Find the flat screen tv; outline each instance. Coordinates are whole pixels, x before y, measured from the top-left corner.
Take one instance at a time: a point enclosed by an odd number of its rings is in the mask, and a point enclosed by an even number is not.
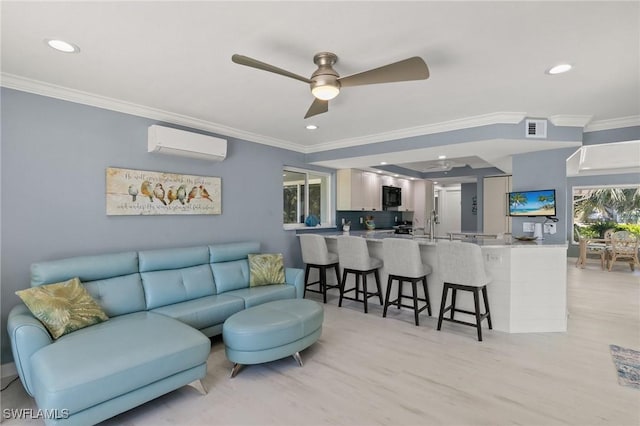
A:
[[[509,216],[533,217],[536,216],[556,216],[556,198],[554,189],[547,190],[520,191],[508,193],[508,210]]]

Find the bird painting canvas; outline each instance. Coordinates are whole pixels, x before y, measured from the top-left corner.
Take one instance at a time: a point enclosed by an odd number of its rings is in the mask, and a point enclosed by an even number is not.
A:
[[[108,167],[106,171],[106,199],[107,215],[132,215],[221,214],[221,178],[163,172],[147,171]]]

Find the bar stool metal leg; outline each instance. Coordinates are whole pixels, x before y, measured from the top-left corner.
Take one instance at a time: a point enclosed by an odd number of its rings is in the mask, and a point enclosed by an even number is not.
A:
[[[485,285],[483,288],[482,286],[482,292],[484,301],[484,305],[486,314],[486,316],[488,323],[488,328],[492,330],[492,326],[491,317],[488,298],[487,293],[487,289]]]
[[[482,342],[482,337],[481,318],[479,300],[479,289],[475,289],[477,290],[473,291],[474,300],[475,316],[477,332],[478,340]]]
[[[390,298],[392,283],[393,280],[391,275],[388,276],[388,277],[386,293],[384,304],[383,313],[383,318],[386,318],[387,312],[388,307],[390,303]]]
[[[454,316],[456,308],[455,309],[456,303],[457,290],[454,286],[452,289],[452,298],[451,309],[450,318],[454,320]]]
[[[432,312],[430,299],[427,286],[427,278],[425,275],[422,280],[423,285],[423,289],[427,305],[427,309],[429,317],[430,316],[432,316]]]
[[[362,276],[363,282],[363,286],[364,306],[364,312],[368,314],[368,297],[367,278],[367,273],[363,273]],[[359,275],[358,273],[357,276]]]
[[[445,312],[445,308],[447,296],[448,295],[449,287],[448,283],[444,283],[441,302],[440,310],[439,315],[437,327],[437,330],[440,331],[442,326],[443,316]]]
[[[382,292],[381,288],[381,284],[378,270],[376,269],[374,272],[376,283],[378,296],[379,296],[380,305],[382,306],[383,304]]]
[[[417,285],[416,281],[412,281],[411,284],[412,284],[413,300],[414,313],[415,325],[419,327],[419,312],[418,308],[417,289]]]

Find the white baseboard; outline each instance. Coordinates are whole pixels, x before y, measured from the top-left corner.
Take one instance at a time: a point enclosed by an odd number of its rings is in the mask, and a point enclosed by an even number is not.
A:
[[[12,378],[18,375],[16,366],[14,362],[11,363],[3,364],[0,366],[1,374],[0,375],[3,380],[6,378]]]

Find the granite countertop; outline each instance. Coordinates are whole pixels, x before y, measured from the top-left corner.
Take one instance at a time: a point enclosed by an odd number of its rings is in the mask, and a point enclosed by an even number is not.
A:
[[[436,245],[438,241],[449,240],[449,236],[440,236],[432,240],[428,237],[424,236],[414,236],[407,234],[395,234],[393,230],[384,230],[362,231],[359,230],[346,233],[342,232],[333,232],[321,233],[324,237],[334,239],[341,235],[360,236],[370,241],[380,241],[385,238],[395,238],[412,239],[423,245]],[[467,238],[459,241],[475,243],[481,246],[491,248],[509,247],[516,248],[551,247],[567,247],[567,243],[551,242],[543,240],[541,241],[524,241],[487,238]]]

